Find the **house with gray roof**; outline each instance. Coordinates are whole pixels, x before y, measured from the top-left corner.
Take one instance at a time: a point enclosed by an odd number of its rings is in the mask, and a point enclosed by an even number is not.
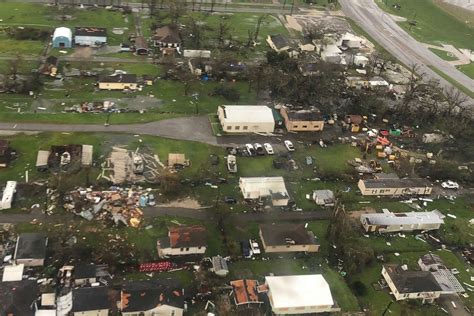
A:
[[[381,273],[392,293],[397,301],[403,300],[414,299],[422,300],[423,303],[429,303],[440,297],[442,290],[435,278],[429,271],[409,271],[406,266],[392,265],[383,265],[382,271]]]
[[[391,233],[405,231],[426,231],[439,229],[442,224],[444,224],[444,218],[445,216],[438,211],[422,212],[393,213],[386,209],[383,209],[382,213],[376,213],[362,214],[360,218],[361,223],[366,232]]]
[[[24,264],[25,267],[43,266],[46,255],[46,249],[48,240],[46,236],[40,233],[23,233],[18,237],[15,249],[14,258],[16,264]]]

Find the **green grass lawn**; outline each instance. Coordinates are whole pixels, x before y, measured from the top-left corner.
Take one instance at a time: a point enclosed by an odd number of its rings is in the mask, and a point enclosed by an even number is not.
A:
[[[472,61],[470,64],[459,66],[457,66],[458,69],[465,74],[471,78],[474,79],[474,64]]]
[[[443,72],[436,68],[430,65],[428,67],[438,74],[440,76],[449,82],[458,89],[466,94],[472,98],[474,98],[474,92],[464,86]]]
[[[443,10],[432,2],[432,0],[419,0],[415,1],[405,0],[389,1],[377,0],[376,3],[383,9],[392,14],[404,17],[410,20],[416,20],[417,25],[411,28],[408,22],[401,22],[400,25],[418,40],[424,42],[434,44],[438,44],[442,43],[451,44],[458,48],[474,49],[474,31],[473,26],[469,26]],[[391,6],[395,3],[401,5],[401,9],[397,10]]]
[[[88,9],[71,8],[59,9],[53,6],[49,6],[37,4],[10,2],[1,2],[0,19],[2,19],[0,26],[5,25],[20,26],[43,27],[50,27],[52,32],[54,27],[63,26],[73,28],[79,26],[104,27],[108,29],[108,45],[117,45],[125,39],[128,33],[134,31],[133,16],[124,17],[121,12],[98,8]],[[117,35],[112,32],[112,28],[128,28],[123,35]],[[72,19],[61,20],[64,14],[72,16]],[[0,54],[4,51],[0,49]]]
[[[443,50],[431,48],[428,49],[438,56],[444,60],[449,61],[451,61],[458,60],[455,56],[450,53]]]
[[[45,43],[40,41],[30,40],[15,40],[10,38],[5,35],[0,33],[0,54],[3,55],[14,56],[18,55],[27,56],[38,56],[42,51],[44,47]]]

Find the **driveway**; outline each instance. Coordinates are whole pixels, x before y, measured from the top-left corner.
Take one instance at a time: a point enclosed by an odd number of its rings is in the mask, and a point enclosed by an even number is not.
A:
[[[439,80],[444,89],[453,86],[428,67],[431,65],[472,91],[474,91],[474,80],[457,70],[454,66],[443,60],[430,51],[427,47],[413,38],[396,23],[393,18],[378,7],[373,0],[339,0],[345,14],[354,20],[370,35],[379,43],[403,63],[408,66],[415,64],[420,65],[419,74],[424,73],[427,77]]]

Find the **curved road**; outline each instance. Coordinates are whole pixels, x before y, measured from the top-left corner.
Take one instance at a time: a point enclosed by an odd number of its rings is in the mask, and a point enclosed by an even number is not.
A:
[[[445,88],[453,86],[448,82],[428,67],[430,65],[436,68],[467,88],[474,92],[474,81],[451,65],[437,56],[422,44],[417,41],[398,25],[390,16],[377,6],[374,0],[340,0],[343,12],[360,26],[380,44],[403,63],[408,66],[415,64],[420,66],[419,74],[423,73],[431,78],[438,79]]]

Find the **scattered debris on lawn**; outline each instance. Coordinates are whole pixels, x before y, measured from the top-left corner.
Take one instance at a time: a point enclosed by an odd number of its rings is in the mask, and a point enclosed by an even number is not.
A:
[[[110,155],[102,165],[102,171],[98,178],[103,178],[115,184],[122,184],[128,182],[134,183],[143,182],[157,183],[160,174],[159,169],[165,167],[156,154],[150,153],[142,148],[138,148],[134,151],[132,151],[118,147],[113,147]]]
[[[147,207],[150,203],[151,189],[145,189],[133,186],[129,188],[122,188],[113,186],[105,191],[95,191],[91,188],[78,188],[66,194],[64,198],[64,209],[67,210],[88,220],[96,219],[113,222],[117,225],[121,223],[126,226],[139,227],[142,222],[143,215],[142,208]]]

